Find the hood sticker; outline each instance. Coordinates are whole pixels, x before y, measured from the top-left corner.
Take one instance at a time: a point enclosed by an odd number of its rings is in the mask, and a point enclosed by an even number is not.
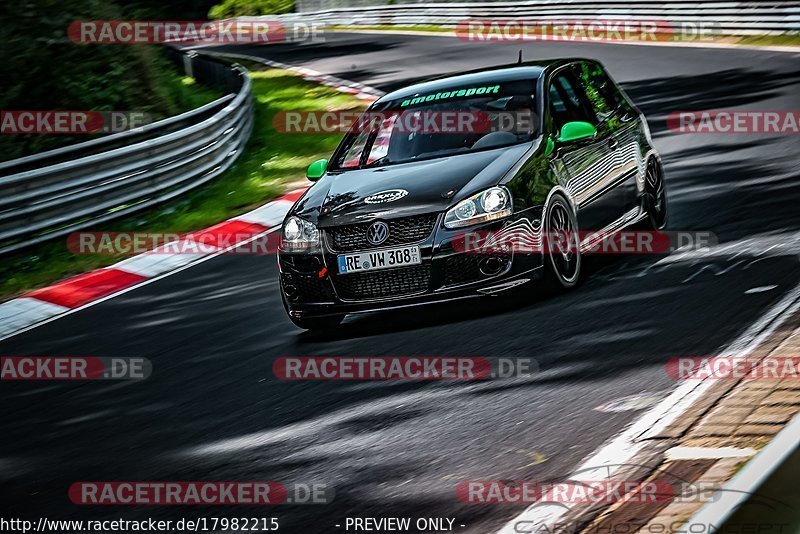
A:
[[[400,199],[408,195],[408,191],[403,189],[393,189],[376,193],[366,197],[363,201],[368,204],[375,204],[392,202]]]

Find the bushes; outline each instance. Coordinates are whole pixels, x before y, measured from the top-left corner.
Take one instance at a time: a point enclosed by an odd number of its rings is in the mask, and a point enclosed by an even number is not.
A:
[[[216,94],[182,84],[179,72],[162,55],[157,46],[141,45],[81,45],[71,42],[67,36],[68,25],[75,20],[109,20],[143,18],[156,15],[142,8],[143,2],[134,10],[127,6],[126,11],[108,0],[22,0],[16,3],[4,2],[0,10],[4,22],[0,27],[5,73],[0,82],[0,110],[99,110],[144,111],[160,119],[195,107]],[[0,135],[0,160],[6,160],[85,140],[85,136],[39,135],[9,135]]]
[[[294,0],[224,0],[219,4],[215,5],[209,12],[209,18],[216,19],[222,19],[231,18],[239,16],[253,16],[288,13],[293,11],[295,4]]]

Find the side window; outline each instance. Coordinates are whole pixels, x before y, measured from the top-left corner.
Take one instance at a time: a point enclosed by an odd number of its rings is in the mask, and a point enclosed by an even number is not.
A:
[[[609,76],[599,65],[590,63],[583,63],[580,68],[585,87],[587,88],[587,94],[592,101],[602,118],[606,118],[617,110],[621,104],[625,106],[625,99]]]
[[[553,118],[555,129],[560,130],[562,126],[568,122],[580,121],[597,124],[598,120],[581,86],[577,81],[570,69],[564,69],[555,76],[551,82],[548,92],[550,113]]]
[[[370,135],[369,130],[363,130],[355,137],[352,143],[345,151],[343,155],[337,163],[340,168],[353,168],[358,167],[360,163],[360,159]]]
[[[392,133],[396,122],[399,115],[393,114],[383,120],[378,130],[377,135],[371,146],[369,154],[367,158],[366,165],[370,165],[382,159],[388,155],[388,150]]]

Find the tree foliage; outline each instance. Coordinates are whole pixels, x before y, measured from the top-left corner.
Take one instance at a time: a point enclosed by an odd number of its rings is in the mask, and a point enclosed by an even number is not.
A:
[[[20,0],[16,2],[2,2],[0,7],[3,23],[0,28],[5,74],[0,79],[0,110],[98,110],[144,111],[158,118],[173,115],[191,108],[194,102],[192,90],[182,84],[178,71],[162,55],[156,45],[107,45],[75,44],[68,39],[67,30],[70,23],[77,20],[125,20],[175,17],[186,21],[188,10],[194,9],[192,16],[202,17],[210,2],[195,0],[180,0],[167,10],[163,1],[141,0],[127,3],[125,7],[108,0]],[[5,160],[87,139],[55,135],[28,135],[0,134],[0,159]],[[172,11],[181,3],[185,12]]]
[[[209,10],[209,18],[216,19],[224,19],[242,16],[254,16],[289,13],[293,11],[295,6],[294,0],[224,0]]]

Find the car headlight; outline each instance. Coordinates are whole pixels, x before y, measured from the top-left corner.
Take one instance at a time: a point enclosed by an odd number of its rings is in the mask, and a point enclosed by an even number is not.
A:
[[[298,217],[292,216],[287,219],[283,227],[282,234],[282,244],[284,249],[291,250],[306,250],[317,246],[319,242],[319,232],[316,226],[312,223]]]
[[[511,195],[505,187],[496,186],[461,201],[445,213],[444,224],[446,228],[452,229],[489,221],[509,216],[513,210]]]

